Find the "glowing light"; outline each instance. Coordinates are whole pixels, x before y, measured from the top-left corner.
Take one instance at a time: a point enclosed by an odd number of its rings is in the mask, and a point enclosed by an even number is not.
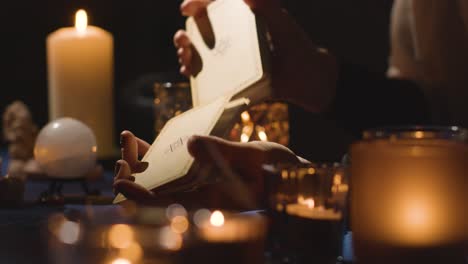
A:
[[[334,185],[340,185],[342,182],[342,176],[340,174],[336,174],[334,177],[334,180],[333,178]]]
[[[428,220],[428,214],[426,209],[422,206],[418,204],[413,204],[407,208],[406,215],[406,223],[412,228],[419,228],[423,227],[427,224]]]
[[[211,214],[210,221],[211,225],[218,227],[223,226],[224,224],[224,216],[221,212],[217,210]]]
[[[123,224],[119,224],[112,226],[109,232],[109,242],[112,247],[118,248],[120,249],[127,248],[133,243],[134,237],[134,233],[132,229],[127,225]]]
[[[277,211],[283,211],[284,207],[282,204],[278,203],[276,206]]]
[[[308,174],[315,174],[316,172],[317,171],[313,168],[309,168],[308,170]]]
[[[315,207],[315,202],[313,198],[310,198],[306,199],[302,196],[299,196],[298,199],[298,203],[304,205],[305,205],[309,208],[311,209]]]
[[[300,195],[298,197],[298,202],[299,204],[303,204],[304,200],[305,200],[304,196]]]
[[[211,217],[211,212],[207,209],[201,209],[196,211],[193,218],[194,220],[195,225],[198,227],[202,227],[206,224],[209,223],[210,215]]]
[[[161,229],[160,236],[160,242],[161,246],[167,249],[175,251],[180,249],[182,246],[183,241],[181,235],[174,232],[172,230],[170,227],[165,227]]]
[[[181,234],[187,231],[189,226],[189,223],[186,217],[184,216],[176,216],[172,219],[171,223],[171,227],[172,231],[176,233]]]
[[[241,142],[243,142],[245,143],[249,141],[254,129],[252,124],[250,124],[242,127]]]
[[[97,146],[93,146],[92,148],[92,152],[95,153],[97,153]]]
[[[241,117],[242,121],[245,123],[249,122],[250,120],[250,115],[247,111],[243,111],[245,112],[242,112]]]
[[[169,205],[166,210],[166,215],[169,220],[171,220],[175,217],[178,216],[182,216],[186,217],[187,216],[187,212],[185,208],[182,205],[178,204],[171,204],[173,205]]]
[[[262,141],[268,141],[268,138],[265,132],[266,131],[259,131],[258,134],[259,139]]]
[[[424,132],[420,131],[416,131],[415,133],[414,131],[414,137],[417,138],[423,138],[424,136]]]
[[[282,170],[282,171],[281,175],[283,180],[286,180],[288,177],[288,171],[286,170]]]
[[[83,34],[87,31],[86,30],[88,24],[88,20],[87,16],[86,11],[85,11],[81,9],[77,11],[75,17],[75,27],[77,31],[81,34]]]
[[[416,131],[414,135],[415,135],[415,138],[420,139],[424,137],[424,132],[422,131]]]
[[[54,234],[57,235],[59,230],[62,225],[66,220],[64,216],[61,214],[54,214],[49,218],[48,225],[49,231]]]
[[[132,243],[128,248],[120,250],[120,255],[121,257],[131,261],[133,262],[137,262],[141,260],[143,256],[143,251],[141,247],[138,243],[134,242],[136,243]]]
[[[60,227],[57,235],[60,241],[66,244],[75,244],[79,239],[80,230],[80,226],[78,223],[70,221],[64,221]]]
[[[290,173],[290,177],[291,179],[295,179],[296,177],[296,172],[295,171],[291,171]]]
[[[53,123],[52,127],[55,129],[59,128],[60,127],[60,123],[56,122],[57,123]]]
[[[115,259],[114,262],[113,260],[111,264],[130,264],[132,263],[128,260],[123,258],[117,258],[119,259]]]

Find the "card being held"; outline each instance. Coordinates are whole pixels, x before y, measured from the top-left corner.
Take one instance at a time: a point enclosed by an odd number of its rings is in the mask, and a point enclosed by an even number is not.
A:
[[[243,0],[217,0],[208,5],[206,15],[187,18],[186,29],[188,34],[199,55],[199,60],[194,59],[193,72],[191,83],[193,106],[199,106],[210,102],[221,96],[229,94],[234,95],[233,99],[245,97],[255,103],[263,100],[271,95],[269,72],[269,44],[266,30],[261,20],[257,18]]]
[[[148,169],[141,173],[135,174],[135,182],[150,190],[176,180],[186,175],[192,165],[194,160],[188,152],[186,144],[188,139],[193,135],[209,135],[223,113],[227,102],[229,101],[230,97],[220,97],[215,101],[207,105],[190,110],[172,119],[167,123],[142,160],[149,163]],[[117,203],[122,201],[126,198],[120,193],[113,202]]]

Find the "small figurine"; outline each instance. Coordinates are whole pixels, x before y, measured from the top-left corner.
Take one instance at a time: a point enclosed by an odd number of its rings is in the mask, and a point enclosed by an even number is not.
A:
[[[15,101],[7,107],[3,117],[4,138],[10,143],[9,150],[9,155],[14,159],[18,159],[27,160],[33,157],[33,148],[38,130],[36,125],[32,122],[32,117],[29,110],[25,104],[19,101]]]
[[[6,176],[0,178],[0,203],[4,206],[16,206],[22,204],[26,178],[25,166],[33,157],[33,148],[38,130],[36,125],[34,124],[29,110],[25,104],[19,101],[15,101],[7,107],[3,115],[3,132],[4,138],[8,144],[8,153],[10,158]]]

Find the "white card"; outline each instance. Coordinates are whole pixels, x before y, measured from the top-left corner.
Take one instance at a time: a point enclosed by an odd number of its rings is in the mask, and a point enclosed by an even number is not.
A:
[[[187,150],[187,140],[193,135],[209,135],[223,112],[230,97],[221,97],[213,102],[204,106],[192,109],[172,119],[167,123],[142,160],[149,163],[148,169],[141,173],[135,174],[135,182],[150,190],[182,177],[187,174],[194,160]],[[126,199],[122,194],[118,194],[114,201],[115,204]]]
[[[194,106],[199,106],[211,102],[220,96],[231,94],[235,94],[257,82],[263,78],[264,74],[256,19],[253,13],[243,0],[217,0],[208,6],[207,10],[214,34],[214,46],[211,50],[206,44],[195,21],[192,17],[187,20],[186,27],[187,31],[203,62],[201,70],[196,76],[191,78],[192,96]]]

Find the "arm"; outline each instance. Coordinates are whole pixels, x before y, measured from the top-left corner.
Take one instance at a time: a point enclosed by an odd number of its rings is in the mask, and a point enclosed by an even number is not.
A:
[[[264,19],[270,32],[274,46],[272,67],[273,73],[273,89],[277,99],[285,100],[296,103],[313,112],[322,112],[327,109],[334,97],[337,74],[336,60],[333,55],[315,45],[299,25],[295,23],[294,19],[281,9],[278,1],[272,0],[245,0],[256,14]],[[189,76],[192,72],[192,61],[199,57],[188,36],[185,31],[181,30],[174,35],[174,41],[181,65],[181,73]],[[201,13],[211,1],[207,0],[185,0],[181,7],[182,13],[187,16],[196,16]]]

